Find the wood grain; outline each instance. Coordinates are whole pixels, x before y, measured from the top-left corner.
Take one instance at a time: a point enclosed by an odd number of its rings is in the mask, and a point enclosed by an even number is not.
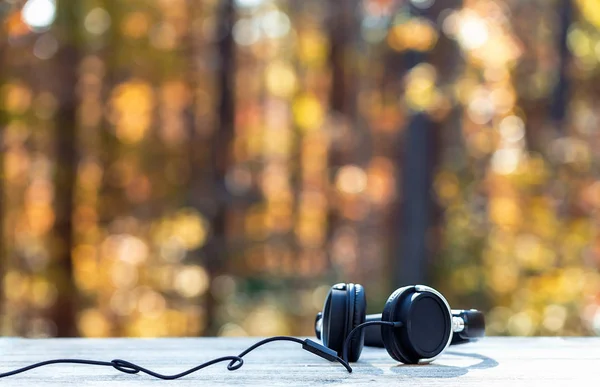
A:
[[[181,386],[235,385],[244,386],[303,386],[320,385],[385,386],[394,385],[417,386],[547,386],[597,386],[600,381],[600,338],[508,338],[490,337],[474,343],[451,347],[434,363],[427,365],[402,365],[391,359],[383,349],[365,348],[359,362],[353,364],[354,372],[350,375],[340,364],[328,362],[301,349],[299,343],[275,342],[260,348],[245,357],[245,364],[241,369],[231,372],[226,370],[226,363],[217,364],[175,381],[162,381],[146,375],[127,375],[108,367],[84,365],[52,365],[0,380],[1,386],[139,386],[165,384]],[[109,361],[116,358],[127,360],[161,373],[177,373],[215,357],[237,354],[260,338],[220,338],[102,339],[40,339],[0,338],[1,363],[0,373],[51,358],[81,358]]]

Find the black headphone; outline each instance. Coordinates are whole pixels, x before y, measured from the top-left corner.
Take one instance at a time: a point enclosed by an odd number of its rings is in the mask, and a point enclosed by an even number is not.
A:
[[[288,341],[301,344],[303,349],[332,362],[336,361],[345,367],[348,372],[353,372],[349,363],[359,359],[364,344],[375,346],[384,347],[393,358],[404,363],[430,362],[439,356],[447,346],[453,343],[467,342],[483,336],[485,327],[483,314],[476,310],[451,310],[445,298],[437,291],[429,287],[421,285],[408,286],[397,289],[388,299],[381,315],[366,315],[366,298],[364,289],[360,284],[340,283],[332,287],[325,301],[323,312],[318,314],[315,323],[316,336],[323,341],[323,345],[308,339],[285,336],[270,337],[259,341],[237,355],[231,355],[213,359],[177,374],[169,375],[161,374],[128,361],[116,359],[110,361],[79,359],[54,359],[40,362],[0,374],[0,378],[11,376],[40,367],[53,364],[83,364],[110,367],[127,374],[144,373],[157,378],[170,380],[183,377],[213,364],[228,361],[227,370],[232,371],[239,369],[244,363],[243,357],[260,346],[276,341]]]
[[[338,283],[331,288],[326,298],[322,312],[318,313],[315,322],[315,333],[325,346],[337,352],[338,356],[353,363],[359,359],[364,344],[369,346],[384,347],[392,358],[403,363],[411,364],[432,362],[450,345],[470,342],[484,336],[485,328],[484,314],[475,309],[465,310],[452,310],[443,295],[433,288],[422,285],[406,286],[398,289],[392,293],[385,304],[382,314],[366,315],[366,297],[364,289],[360,284],[346,283]]]

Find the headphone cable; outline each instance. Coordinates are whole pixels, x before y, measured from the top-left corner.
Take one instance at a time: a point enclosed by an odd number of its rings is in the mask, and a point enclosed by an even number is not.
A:
[[[346,338],[344,342],[343,349],[343,353],[342,360],[347,362],[348,356],[348,350],[349,344],[353,336],[359,331],[363,329],[368,326],[374,325],[389,326],[394,328],[398,328],[404,325],[402,322],[377,321],[376,321],[368,321],[360,324],[350,331]]]
[[[166,375],[158,373],[125,360],[117,359],[111,360],[110,362],[81,359],[56,359],[39,362],[14,370],[0,374],[0,378],[11,376],[31,370],[36,368],[53,364],[81,364],[103,366],[110,366],[121,372],[129,374],[136,374],[141,372],[160,379],[167,380],[177,379],[219,362],[228,361],[227,370],[234,371],[242,367],[244,363],[243,357],[257,348],[268,343],[276,341],[289,341],[301,344],[304,349],[316,355],[331,361],[337,361],[344,366],[349,373],[353,371],[348,362],[337,356],[335,352],[309,339],[302,340],[295,337],[285,336],[275,336],[264,339],[252,345],[238,355],[233,355],[216,358],[177,374],[170,375]]]

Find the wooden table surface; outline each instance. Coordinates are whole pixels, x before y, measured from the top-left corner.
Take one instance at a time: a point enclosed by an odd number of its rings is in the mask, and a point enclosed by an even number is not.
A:
[[[434,363],[427,365],[402,365],[390,358],[384,349],[365,348],[359,362],[353,364],[354,372],[350,374],[338,363],[331,363],[301,349],[300,344],[289,342],[276,342],[265,345],[246,356],[244,366],[236,371],[226,371],[226,363],[220,363],[174,381],[162,381],[144,374],[128,375],[108,367],[85,365],[50,365],[0,380],[0,386],[114,386],[172,385],[183,386],[227,385],[271,386],[344,385],[360,386],[393,385],[418,386],[560,386],[600,386],[600,338],[510,338],[488,337],[478,342],[451,347]],[[109,361],[116,358],[127,360],[160,373],[177,373],[215,357],[237,354],[260,338],[249,338],[74,339],[36,339],[0,338],[0,373],[36,362],[53,358],[67,357]]]

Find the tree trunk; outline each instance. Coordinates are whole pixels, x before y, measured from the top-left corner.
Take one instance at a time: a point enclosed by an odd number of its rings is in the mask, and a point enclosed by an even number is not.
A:
[[[53,308],[51,318],[57,326],[57,336],[62,337],[76,336],[75,319],[75,312],[76,294],[74,285],[71,253],[73,245],[73,226],[72,222],[77,164],[78,159],[76,149],[77,101],[76,90],[79,55],[76,44],[78,13],[76,3],[61,1],[58,5],[56,27],[63,40],[55,60],[57,81],[55,84],[57,88],[55,93],[58,99],[59,104],[56,116],[56,167],[54,184],[55,188],[55,212],[56,220],[55,227],[58,249],[51,269],[50,278],[54,279],[58,292],[56,303]]]
[[[0,109],[0,128],[3,128],[0,132],[0,317],[0,336],[4,335],[5,298],[4,287],[4,278],[6,274],[6,268],[8,263],[6,257],[6,249],[4,229],[5,216],[4,207],[5,209],[4,182],[5,178],[4,171],[4,154],[5,156],[4,128],[7,123],[7,116],[3,109]],[[7,40],[3,39],[0,43],[0,63],[2,63],[2,67],[6,67],[6,59],[5,54],[6,50]],[[1,79],[0,83],[4,83],[4,79]],[[6,74],[3,70],[0,74]]]
[[[398,150],[403,149],[402,153],[398,152],[398,165],[401,165],[397,178],[397,192],[402,193],[394,223],[396,232],[395,247],[396,255],[392,263],[393,273],[393,283],[395,287],[419,283],[428,283],[431,279],[429,268],[433,256],[438,249],[439,238],[437,228],[440,217],[440,211],[433,197],[433,183],[440,158],[441,144],[440,123],[433,120],[425,111],[413,113],[404,132],[399,139]],[[404,71],[408,72],[416,66],[427,61],[433,64],[440,73],[439,78],[443,81],[444,75],[441,69],[448,71],[454,66],[448,61],[455,61],[458,55],[447,39],[441,33],[437,44],[430,53],[411,51],[403,53]],[[440,12],[449,7],[458,7],[460,0],[455,0],[451,2],[437,3],[423,10],[411,5],[411,14],[428,19],[435,24]]]
[[[567,41],[568,37],[568,31],[572,21],[573,15],[573,7],[572,0],[560,0],[558,5],[559,25],[559,29],[557,51],[560,57],[559,64],[559,78],[553,93],[549,115],[559,133],[556,134],[564,134],[564,122],[568,108],[569,88],[568,68],[571,56]]]
[[[329,99],[331,111],[336,117],[343,120],[339,125],[349,131],[340,136],[341,138],[331,142],[329,150],[328,163],[330,181],[334,181],[339,168],[347,164],[356,162],[358,149],[354,146],[358,141],[358,134],[356,119],[356,95],[357,91],[356,78],[357,74],[353,70],[354,63],[352,63],[349,57],[352,46],[355,42],[355,31],[360,29],[356,12],[358,4],[356,0],[347,1],[342,4],[333,0],[328,2],[329,10],[328,20],[330,48],[329,57],[329,66],[331,70],[331,83]],[[333,205],[327,214],[328,240],[332,240],[337,229],[344,224],[344,217],[339,215],[340,209]],[[351,274],[346,271],[346,275]]]
[[[228,256],[226,239],[227,227],[227,205],[229,201],[229,195],[226,188],[225,180],[230,162],[235,120],[235,94],[234,83],[236,66],[235,55],[235,43],[233,39],[232,29],[235,22],[235,8],[233,0],[226,0],[221,3],[218,13],[219,27],[223,37],[218,43],[218,50],[220,57],[219,70],[216,89],[221,92],[217,106],[218,128],[213,134],[210,164],[214,190],[212,194],[215,206],[211,219],[211,237],[206,247],[206,267],[211,279],[219,275]],[[206,334],[216,334],[217,327],[213,325],[217,302],[209,291],[206,300],[206,311],[208,324]]]

